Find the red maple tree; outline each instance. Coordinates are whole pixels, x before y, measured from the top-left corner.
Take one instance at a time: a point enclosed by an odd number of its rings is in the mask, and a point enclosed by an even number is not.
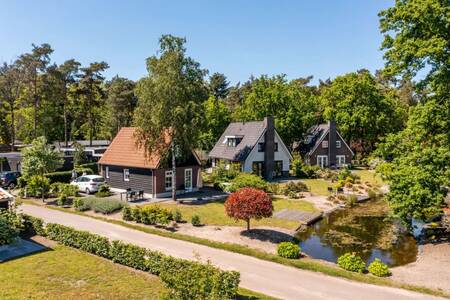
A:
[[[272,200],[269,195],[264,192],[264,191],[253,188],[241,188],[235,192],[230,195],[227,199],[225,203],[225,209],[228,216],[237,220],[243,220],[247,222],[247,230],[250,230],[250,219],[254,219],[258,220],[267,217],[271,217],[273,209]]]

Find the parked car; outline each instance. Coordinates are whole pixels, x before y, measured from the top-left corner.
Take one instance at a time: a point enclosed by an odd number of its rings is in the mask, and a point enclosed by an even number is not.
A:
[[[87,194],[93,193],[98,191],[100,186],[106,183],[103,177],[98,175],[85,175],[79,177],[70,183],[73,185],[77,186],[79,190],[79,191],[84,192]]]
[[[21,177],[21,173],[19,172],[3,172],[1,173],[0,174],[0,187],[5,188],[12,189],[16,187],[18,183],[18,178]]]

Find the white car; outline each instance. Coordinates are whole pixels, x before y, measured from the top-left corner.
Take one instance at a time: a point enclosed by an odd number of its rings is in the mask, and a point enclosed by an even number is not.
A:
[[[97,192],[100,186],[104,184],[105,184],[105,180],[102,176],[96,175],[85,175],[79,177],[70,183],[73,185],[77,186],[79,190],[79,191],[84,192],[87,194],[94,193],[92,192]]]

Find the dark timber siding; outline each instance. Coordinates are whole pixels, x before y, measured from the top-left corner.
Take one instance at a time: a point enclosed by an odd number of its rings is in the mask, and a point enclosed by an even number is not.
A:
[[[184,190],[184,182],[185,180],[184,175],[185,169],[192,169],[192,187],[195,188],[197,187],[198,175],[199,166],[188,166],[184,167],[178,167],[176,171],[177,185],[177,190]],[[155,185],[156,186],[155,191],[156,194],[168,192],[165,189],[165,171],[171,171],[171,169],[167,168],[169,169],[160,169],[154,170],[156,182]]]
[[[153,182],[152,177],[152,170],[150,169],[137,168],[117,166],[108,165],[109,169],[109,178],[106,178],[106,174],[105,170],[107,165],[101,165],[101,173],[108,185],[109,185],[113,188],[124,189],[130,188],[134,190],[144,190],[144,192],[150,194],[153,192],[152,189]],[[129,169],[130,174],[129,181],[123,181],[123,169]]]
[[[335,151],[336,155],[345,155],[345,159],[347,164],[351,163],[352,158],[352,154],[350,150],[346,145],[339,135],[336,135],[336,139],[337,141],[341,141],[341,148],[336,148]],[[313,153],[309,156],[310,161],[310,165],[317,165],[317,156],[320,155],[324,155],[329,156],[329,149],[327,148],[322,148],[322,142],[317,146],[317,147]],[[328,141],[329,141],[329,134],[328,136],[328,133],[322,141]],[[329,147],[332,146],[329,142]],[[328,159],[328,162],[330,162],[330,159]],[[335,148],[335,143],[334,146]]]

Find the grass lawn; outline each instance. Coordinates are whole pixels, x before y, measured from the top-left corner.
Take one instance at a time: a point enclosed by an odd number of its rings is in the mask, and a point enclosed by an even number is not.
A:
[[[194,214],[198,215],[200,218],[202,223],[208,225],[220,225],[241,226],[245,226],[245,223],[241,221],[237,222],[226,215],[224,205],[224,201],[216,201],[198,205],[182,204],[160,203],[161,206],[173,210],[178,209],[182,214],[184,219],[189,222]],[[290,200],[277,198],[273,198],[274,211],[278,211],[286,208],[312,212],[316,211],[313,204],[302,200]],[[252,219],[251,226],[267,226],[284,228],[289,229],[296,229],[300,223],[286,220],[271,218],[267,218],[257,221]]]
[[[167,290],[158,277],[115,264],[109,261],[81,251],[63,246],[57,245],[53,249],[13,260],[0,264],[0,281],[2,285],[0,292],[0,299],[136,299],[159,299]],[[274,298],[244,289],[240,289],[237,299],[248,300],[268,300]]]
[[[362,182],[366,182],[366,181],[372,184],[383,185],[384,183],[380,176],[373,171],[361,169],[359,170],[354,170],[353,172],[359,176]]]
[[[301,181],[305,183],[308,187],[311,193],[315,195],[319,195],[328,196],[329,194],[327,187],[332,186],[332,183],[323,179],[301,179]]]
[[[166,289],[158,277],[140,273],[86,253],[81,251],[62,246],[56,246],[53,250],[47,251],[10,261],[0,264],[0,281],[2,285],[0,292],[0,299],[157,299]]]

